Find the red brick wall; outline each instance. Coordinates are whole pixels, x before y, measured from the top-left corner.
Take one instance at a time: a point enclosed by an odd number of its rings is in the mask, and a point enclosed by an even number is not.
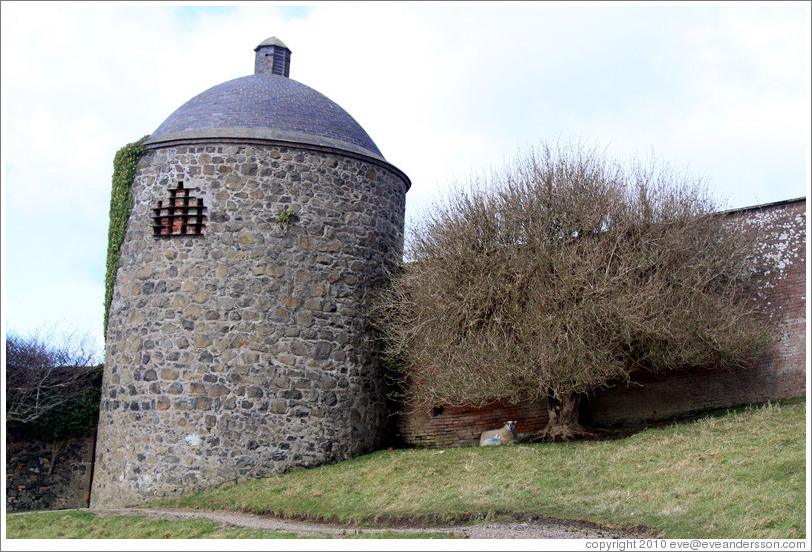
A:
[[[518,405],[495,404],[485,408],[457,407],[446,406],[438,407],[427,406],[401,410],[398,416],[397,425],[401,439],[408,445],[421,446],[445,446],[478,445],[480,435],[483,431],[501,428],[508,419],[518,421],[516,431],[519,436],[542,427],[547,423],[546,403],[525,403]]]
[[[590,400],[584,415],[584,422],[602,425],[613,425],[632,422],[660,420],[692,412],[801,396],[805,395],[806,381],[805,367],[806,319],[805,315],[806,295],[806,200],[800,199],[735,211],[729,215],[746,217],[749,222],[760,227],[764,236],[758,252],[760,261],[760,299],[766,304],[771,317],[776,321],[773,344],[748,368],[732,372],[700,370],[654,376],[641,373],[632,385],[620,385],[598,392]]]
[[[632,384],[620,384],[598,391],[582,403],[582,421],[595,426],[609,426],[662,420],[699,411],[806,395],[806,316],[806,199],[793,200],[733,211],[727,216],[741,216],[762,229],[764,237],[758,252],[760,263],[761,298],[776,321],[773,345],[750,367],[734,372],[706,370],[693,370],[661,375],[641,374],[634,377]],[[546,405],[542,402],[514,406],[496,405],[483,409],[445,407],[442,411],[426,407],[400,412],[395,423],[405,444],[421,446],[477,445],[479,434],[485,430],[499,428],[506,420],[518,420],[517,431],[521,434],[543,428],[547,421]]]

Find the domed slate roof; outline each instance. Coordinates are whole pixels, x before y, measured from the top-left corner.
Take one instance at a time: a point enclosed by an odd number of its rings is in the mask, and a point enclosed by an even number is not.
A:
[[[264,139],[314,145],[344,150],[383,160],[382,154],[367,133],[344,109],[319,92],[288,77],[290,50],[280,41],[273,37],[262,42],[256,49],[256,74],[231,80],[211,88],[188,101],[165,120],[144,144],[148,145],[173,141],[205,138]]]

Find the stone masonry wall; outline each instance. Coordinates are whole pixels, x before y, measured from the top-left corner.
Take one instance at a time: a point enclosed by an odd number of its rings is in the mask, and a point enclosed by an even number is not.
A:
[[[19,511],[35,509],[51,509],[86,508],[89,503],[95,432],[89,436],[50,443],[30,439],[22,435],[6,433],[6,502],[8,511]]]
[[[734,372],[693,370],[657,375],[642,373],[635,375],[632,384],[619,384],[598,391],[582,403],[582,419],[587,425],[610,426],[664,420],[704,410],[730,407],[804,395],[806,388],[806,316],[806,200],[800,199],[734,211],[727,216],[743,217],[764,232],[757,254],[759,269],[757,274],[761,291],[759,298],[767,307],[771,317],[776,321],[773,344],[750,367]],[[475,445],[481,431],[499,428],[506,420],[518,420],[518,433],[540,430],[547,424],[546,402],[532,404],[496,405],[483,409],[442,407],[434,405],[399,411],[396,424],[405,444],[417,446]]]
[[[134,185],[134,208],[129,222],[110,311],[96,463],[91,502],[94,507],[111,507],[178,495],[294,469],[337,461],[378,447],[387,431],[384,382],[364,314],[369,290],[382,281],[386,264],[401,254],[407,178],[387,164],[330,151],[257,144],[208,143],[151,150],[141,160]],[[203,202],[208,219],[202,236],[152,237],[151,210],[180,182]],[[296,212],[295,224],[281,229],[275,218],[281,208]]]

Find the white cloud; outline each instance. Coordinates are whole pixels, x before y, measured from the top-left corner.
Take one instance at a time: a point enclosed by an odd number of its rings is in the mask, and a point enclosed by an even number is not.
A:
[[[329,96],[362,124],[390,162],[408,174],[414,183],[407,199],[408,218],[414,218],[450,181],[485,171],[541,138],[578,137],[608,145],[620,154],[654,152],[705,175],[737,206],[805,195],[810,126],[808,4],[626,5],[537,3],[497,4],[323,3],[293,8],[259,4],[212,8],[150,4],[2,3],[3,157],[8,259],[5,310],[9,323],[29,325],[39,316],[45,324],[74,312],[78,323],[100,332],[102,292],[112,158],[118,148],[151,132],[186,100],[210,87],[253,72],[253,47],[274,34],[293,50],[291,77]],[[37,274],[58,274],[46,283]]]

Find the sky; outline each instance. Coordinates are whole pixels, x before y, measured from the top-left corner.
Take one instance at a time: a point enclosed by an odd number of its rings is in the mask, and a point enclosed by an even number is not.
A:
[[[810,6],[809,2],[721,3],[390,2],[258,3],[213,5],[145,3],[4,2],[0,5],[2,74],[2,334],[12,331],[25,335],[46,327],[89,337],[101,354],[107,233],[113,156],[119,148],[148,134],[187,100],[217,84],[253,73],[254,47],[274,35],[292,50],[290,77],[315,89],[339,104],[362,125],[388,161],[406,173],[413,183],[406,202],[407,227],[450,186],[503,165],[542,141],[585,141],[622,158],[653,154],[704,179],[725,207],[734,208],[806,196],[810,180]]]

